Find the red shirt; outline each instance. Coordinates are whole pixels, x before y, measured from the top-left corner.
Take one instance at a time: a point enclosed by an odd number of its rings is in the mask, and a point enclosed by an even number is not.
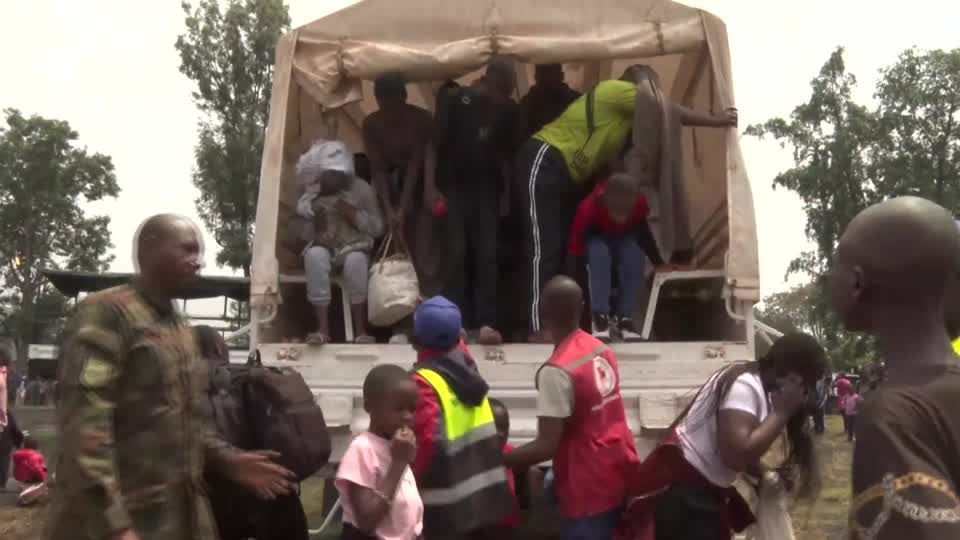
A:
[[[842,377],[835,382],[837,394],[841,408],[846,396],[852,392],[852,383],[846,377]]]
[[[413,378],[417,386],[418,402],[414,422],[414,432],[417,444],[417,450],[415,460],[410,466],[417,480],[427,469],[431,461],[435,445],[435,439],[437,424],[442,414],[442,410],[439,398],[430,383],[418,374],[414,373]],[[418,351],[418,362],[444,353],[447,351],[427,350]],[[468,358],[472,358],[465,343],[461,340],[457,346]]]
[[[586,251],[585,241],[587,234],[594,232],[608,236],[623,236],[634,229],[645,221],[649,213],[649,209],[647,201],[643,195],[638,195],[633,209],[628,219],[624,223],[619,223],[611,219],[606,207],[601,201],[601,197],[606,191],[607,181],[598,184],[590,194],[579,203],[569,235],[568,246],[568,254],[575,256],[584,256]]]
[[[13,475],[16,480],[23,483],[40,483],[46,481],[47,473],[44,457],[40,452],[30,449],[19,449],[13,453],[12,457],[13,465]]]
[[[510,491],[514,499],[514,512],[504,520],[500,525],[511,528],[518,528],[520,524],[520,510],[519,503],[516,492],[516,481],[513,469],[507,468],[507,480]],[[508,443],[504,445],[504,454],[512,451],[514,447]]]

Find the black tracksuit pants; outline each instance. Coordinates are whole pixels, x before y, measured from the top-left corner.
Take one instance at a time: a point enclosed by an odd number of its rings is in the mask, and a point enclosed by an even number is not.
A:
[[[491,178],[473,179],[458,177],[462,184],[450,186],[446,191],[448,206],[447,228],[448,250],[446,255],[447,267],[445,286],[447,298],[459,307],[463,313],[465,328],[496,327],[497,319],[498,244],[497,231],[499,224],[499,184],[501,180],[495,177]]]
[[[524,229],[525,259],[530,265],[526,274],[529,278],[528,295],[530,330],[536,333],[542,329],[540,318],[540,294],[547,281],[563,272],[570,228],[578,205],[583,195],[583,188],[574,182],[562,154],[553,146],[531,138],[521,148],[517,156],[515,179],[516,208],[524,214]]]

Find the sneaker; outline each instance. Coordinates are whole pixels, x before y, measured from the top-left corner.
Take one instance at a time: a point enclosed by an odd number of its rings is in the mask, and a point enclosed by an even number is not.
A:
[[[389,340],[389,344],[399,345],[404,344],[409,344],[409,340],[408,336],[404,333],[397,333],[393,334]]]
[[[592,335],[596,338],[602,340],[609,340],[611,336],[610,320],[609,316],[601,314],[594,314],[592,318]]]
[[[638,341],[642,341],[643,339],[639,329],[636,327],[632,318],[621,318],[618,322],[618,327],[621,338],[624,342]]]

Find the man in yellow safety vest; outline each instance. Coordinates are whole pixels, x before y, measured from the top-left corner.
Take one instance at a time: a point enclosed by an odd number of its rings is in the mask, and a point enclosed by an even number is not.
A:
[[[424,505],[424,540],[450,540],[492,538],[497,524],[512,511],[512,497],[508,487],[502,449],[487,396],[488,387],[468,353],[460,346],[461,315],[456,305],[442,297],[434,297],[420,304],[414,314],[413,340],[418,356],[413,377],[418,387],[418,401],[414,429],[417,441],[417,455],[412,467]]]

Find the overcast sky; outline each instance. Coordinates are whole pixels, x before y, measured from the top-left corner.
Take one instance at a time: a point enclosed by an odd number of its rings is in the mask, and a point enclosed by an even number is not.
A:
[[[114,271],[131,271],[131,239],[140,220],[157,212],[175,212],[195,217],[194,200],[197,194],[190,180],[198,114],[191,100],[192,83],[179,73],[179,58],[172,44],[183,30],[183,14],[178,0],[0,0],[0,108],[15,107],[26,113],[67,120],[80,135],[80,142],[91,150],[111,155],[122,192],[118,199],[94,205],[93,212],[109,213],[116,257]],[[869,101],[878,69],[893,62],[905,47],[948,48],[957,46],[957,22],[960,18],[960,3],[937,0],[915,0],[905,3],[858,0],[687,0],[691,4],[717,14],[728,25],[733,71],[741,126],[789,114],[793,107],[809,96],[809,82],[836,46],[846,46],[848,68],[860,78],[860,98]],[[792,164],[790,152],[773,143],[744,139],[743,150],[753,188],[759,233],[762,288],[764,295],[785,288],[784,273],[791,259],[807,244],[803,231],[805,220],[798,198],[787,192],[770,188],[773,176]],[[293,26],[301,25],[354,2],[347,0],[288,0]],[[225,274],[229,271],[214,267],[215,252],[208,250],[206,274]],[[206,245],[214,245],[208,234]]]

